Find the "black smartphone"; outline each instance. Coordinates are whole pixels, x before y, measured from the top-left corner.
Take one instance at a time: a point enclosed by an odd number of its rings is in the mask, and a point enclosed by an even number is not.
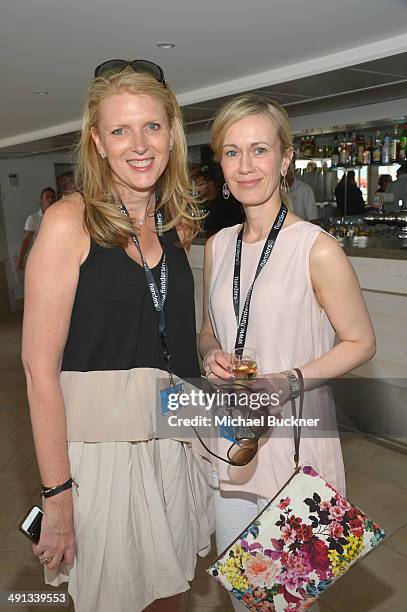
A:
[[[27,537],[36,544],[39,542],[41,529],[41,525],[43,513],[42,509],[35,505],[28,513],[19,526],[19,530]]]

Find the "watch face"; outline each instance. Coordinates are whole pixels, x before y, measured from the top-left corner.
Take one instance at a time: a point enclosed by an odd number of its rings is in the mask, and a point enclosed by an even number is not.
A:
[[[293,397],[295,397],[299,395],[300,386],[300,382],[296,375],[294,374],[291,371],[287,373],[287,375],[289,386],[291,392]]]

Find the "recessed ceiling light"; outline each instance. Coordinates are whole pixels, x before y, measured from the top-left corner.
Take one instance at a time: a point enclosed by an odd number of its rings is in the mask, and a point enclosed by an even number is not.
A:
[[[156,46],[162,49],[171,49],[175,47],[175,43],[164,41],[166,42],[161,42],[156,44]]]
[[[44,90],[34,90],[33,93],[37,95],[47,95],[48,93],[48,91]]]

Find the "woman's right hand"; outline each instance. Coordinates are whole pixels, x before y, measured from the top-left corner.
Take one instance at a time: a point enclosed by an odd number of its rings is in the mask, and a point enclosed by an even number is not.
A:
[[[203,362],[205,371],[207,378],[213,379],[214,378],[228,379],[233,378],[232,369],[232,359],[230,354],[219,348],[208,350]]]
[[[56,570],[61,562],[72,566],[75,558],[75,541],[73,517],[72,489],[61,492],[52,497],[44,499],[44,514],[42,520],[40,538],[39,542],[32,547],[34,555],[40,558],[41,554],[46,558],[53,558],[45,565],[51,570]]]

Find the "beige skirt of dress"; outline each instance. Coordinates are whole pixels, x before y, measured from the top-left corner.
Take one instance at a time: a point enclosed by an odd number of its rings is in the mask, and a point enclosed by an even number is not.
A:
[[[197,554],[204,556],[210,551],[210,535],[214,530],[214,520],[210,463],[192,451],[189,444],[167,439],[140,442],[69,442],[69,454],[72,476],[79,485],[78,496],[73,493],[76,556],[73,568],[61,565],[58,572],[45,569],[45,582],[54,586],[66,581],[77,612],[140,612],[155,600],[187,591],[194,574]]]

